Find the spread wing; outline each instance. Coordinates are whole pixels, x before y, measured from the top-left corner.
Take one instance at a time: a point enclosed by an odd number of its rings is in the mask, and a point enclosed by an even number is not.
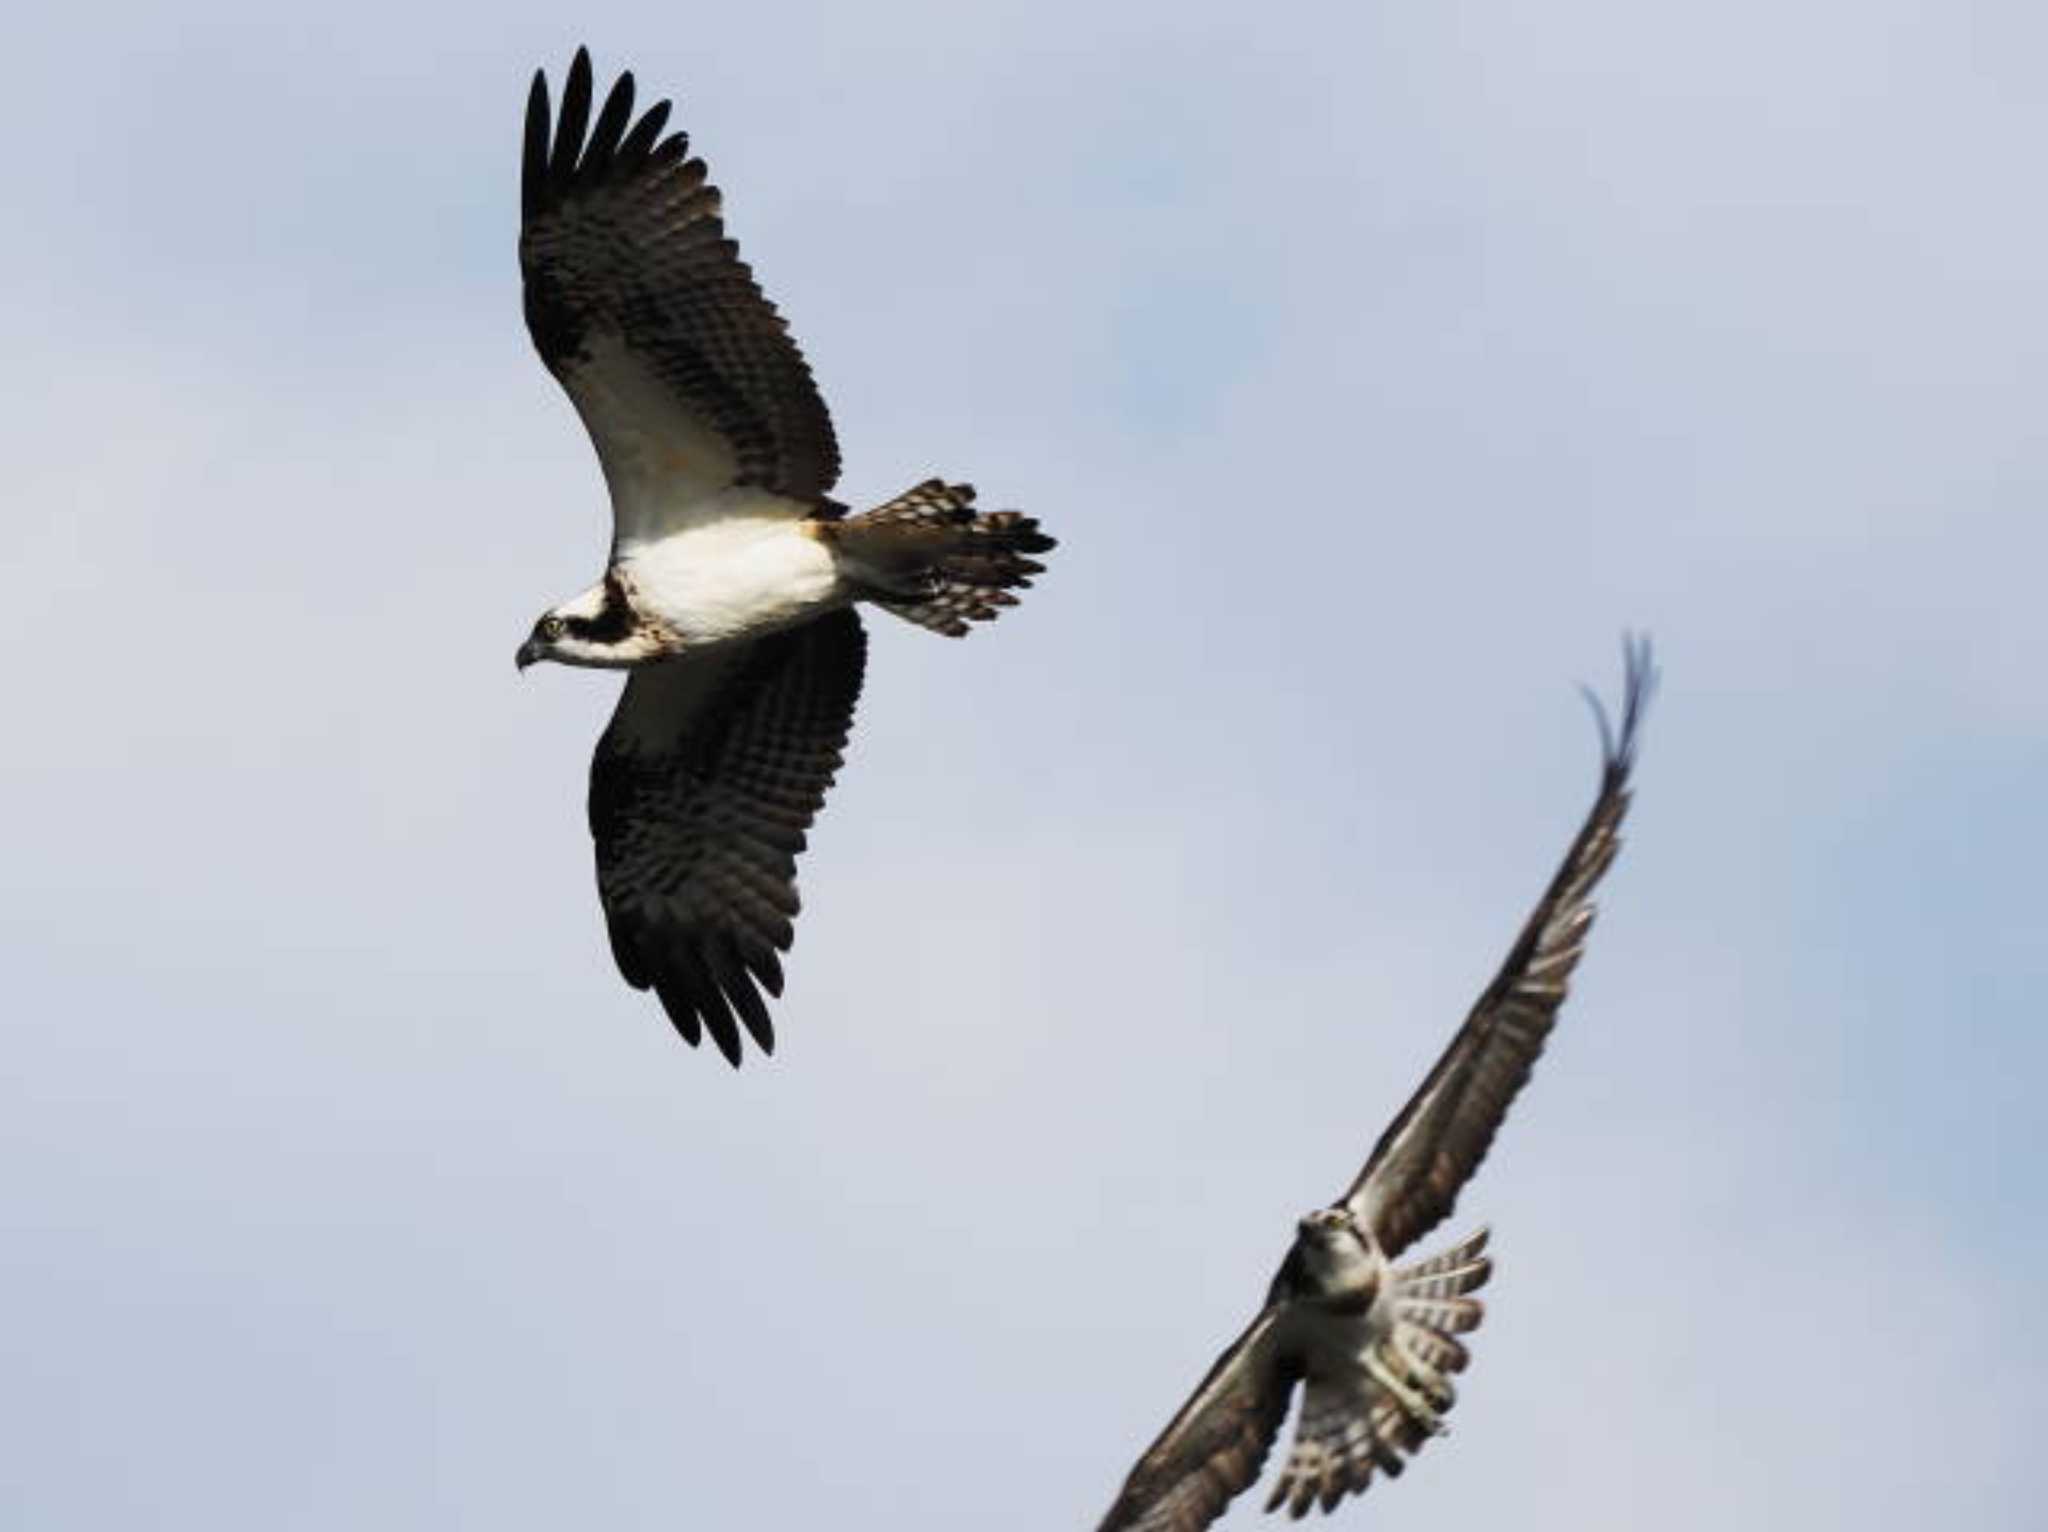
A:
[[[1391,1258],[1450,1214],[1460,1190],[1482,1161],[1514,1097],[1528,1078],[1556,1019],[1595,912],[1590,896],[1620,847],[1619,831],[1628,807],[1639,726],[1656,678],[1646,640],[1625,643],[1625,685],[1618,739],[1594,698],[1603,744],[1603,773],[1598,797],[1567,855],[1503,965],[1423,1084],[1379,1141],[1343,1202]]]
[[[778,952],[790,948],[799,901],[794,881],[796,856],[840,764],[862,679],[867,641],[856,614],[848,608],[757,641],[669,661],[632,673],[593,760],[588,806],[601,898],[617,966],[633,988],[654,990],[677,1029],[693,1047],[705,1029],[730,1062],[739,1063],[741,1024],[764,1052],[773,1052],[773,1028],[759,988],[779,997],[782,978]]]
[[[1097,1532],[1197,1532],[1219,1518],[1230,1501],[1256,1478],[1285,1417],[1300,1368],[1277,1342],[1279,1304],[1264,1309],[1217,1362],[1168,1426],[1137,1463]]]
[[[733,484],[756,487],[807,503],[822,503],[840,468],[834,432],[805,360],[723,228],[720,195],[681,132],[662,136],[671,105],[661,100],[634,121],[634,78],[621,74],[591,124],[592,72],[587,51],[579,50],[566,78],[559,119],[552,119],[546,78],[535,73],[525,121],[520,249],[527,325],[542,358],[569,394],[593,439],[610,488],[621,541],[647,538],[686,519],[700,502]]]

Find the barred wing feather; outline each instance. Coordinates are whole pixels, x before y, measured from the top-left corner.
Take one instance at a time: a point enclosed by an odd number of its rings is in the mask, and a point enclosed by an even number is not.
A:
[[[1590,897],[1619,850],[1640,723],[1656,678],[1646,641],[1625,646],[1625,684],[1618,737],[1595,701],[1604,746],[1602,777],[1597,799],[1559,869],[1499,971],[1424,1082],[1380,1140],[1342,1201],[1391,1258],[1450,1215],[1463,1186],[1483,1159],[1516,1094],[1527,1081],[1559,1012],[1596,911]]]

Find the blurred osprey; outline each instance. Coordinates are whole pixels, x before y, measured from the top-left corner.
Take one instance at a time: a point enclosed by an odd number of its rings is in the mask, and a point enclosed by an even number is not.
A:
[[[773,1050],[773,1026],[758,988],[779,996],[796,911],[795,857],[839,765],[863,676],[866,643],[854,605],[865,600],[949,637],[996,616],[1043,566],[1029,558],[1054,546],[1031,519],[1013,512],[975,513],[971,487],[933,479],[860,516],[828,496],[840,468],[835,435],[806,363],[722,227],[720,196],[680,132],[662,136],[671,106],[662,100],[635,119],[633,76],[621,75],[594,118],[590,58],[580,49],[567,75],[559,118],[552,120],[545,74],[535,73],[525,119],[520,250],[527,326],[544,362],[567,392],[593,440],[611,497],[615,533],[603,578],[541,616],[516,655],[521,669],[540,660],[632,671],[593,761],[588,808],[612,952],[629,985],[654,990],[676,1028],[694,1047],[703,1029],[736,1065],[742,1025],[764,1052]]]
[[[1507,959],[1423,1084],[1380,1139],[1363,1170],[1339,1202],[1304,1217],[1260,1311],[1134,1468],[1099,1531],[1192,1532],[1209,1525],[1255,1479],[1300,1384],[1306,1385],[1294,1446],[1266,1504],[1302,1516],[1313,1503],[1329,1511],[1347,1494],[1364,1491],[1375,1469],[1396,1476],[1454,1403],[1450,1375],[1466,1366],[1468,1352],[1457,1336],[1480,1323],[1482,1304],[1470,1296],[1490,1275],[1483,1230],[1442,1253],[1395,1267],[1392,1260],[1451,1213],[1459,1191],[1477,1168],[1553,1026],[1594,916],[1591,894],[1618,851],[1640,721],[1655,679],[1646,643],[1628,644],[1619,739],[1594,701],[1603,743],[1603,776],[1596,803]]]

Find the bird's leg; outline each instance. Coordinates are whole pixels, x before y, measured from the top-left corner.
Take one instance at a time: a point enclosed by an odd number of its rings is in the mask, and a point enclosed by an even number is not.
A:
[[[1402,1407],[1431,1435],[1448,1435],[1448,1427],[1434,1407],[1381,1360],[1378,1347],[1366,1350],[1363,1360],[1368,1374],[1389,1392]]]

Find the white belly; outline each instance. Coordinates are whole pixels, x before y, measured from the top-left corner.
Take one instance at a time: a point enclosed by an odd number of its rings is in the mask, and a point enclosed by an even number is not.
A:
[[[847,600],[831,552],[787,511],[788,502],[762,495],[761,505],[682,528],[656,541],[640,543],[619,552],[618,563],[633,583],[635,603],[680,633],[687,643],[699,644],[752,636],[807,620]]]
[[[1290,1348],[1305,1357],[1314,1372],[1327,1377],[1349,1376],[1362,1371],[1362,1358],[1390,1332],[1392,1321],[1391,1305],[1377,1301],[1364,1313],[1332,1313],[1303,1305],[1293,1317],[1296,1325],[1288,1337]]]

